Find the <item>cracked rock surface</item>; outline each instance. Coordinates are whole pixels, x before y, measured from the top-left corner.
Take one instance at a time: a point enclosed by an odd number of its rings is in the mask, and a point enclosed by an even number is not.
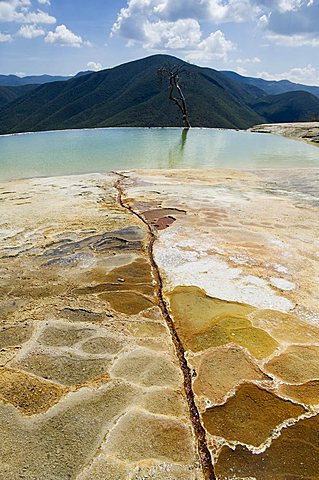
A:
[[[0,478],[8,480],[22,478],[36,480],[177,478],[199,480],[203,477],[183,383],[183,375],[176,357],[169,331],[158,307],[148,249],[148,231],[144,224],[118,204],[115,175],[89,175],[81,177],[67,177],[27,180],[1,185],[0,242],[1,269],[0,346]]]
[[[144,479],[183,480],[249,480],[318,480],[319,364],[318,253],[319,213],[319,169],[241,171],[229,170],[143,171],[23,180],[0,184],[0,292],[0,479],[55,480],[140,480]]]
[[[192,387],[214,466],[217,480],[253,480],[319,479],[318,440],[319,405],[318,401],[319,359],[318,260],[319,206],[318,169],[308,170],[272,171],[148,171],[128,172],[123,182],[130,207],[148,218],[146,212],[163,209],[164,215],[168,209],[186,212],[165,228],[156,228],[154,255],[163,282],[163,294],[192,372]]]

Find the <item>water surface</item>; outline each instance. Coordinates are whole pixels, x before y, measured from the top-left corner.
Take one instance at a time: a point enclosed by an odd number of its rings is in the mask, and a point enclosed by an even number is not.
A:
[[[108,129],[75,130],[32,133],[7,136],[0,136],[0,180],[40,176],[48,176],[143,168],[157,168],[161,169],[182,168],[238,168],[243,169],[270,168],[319,167],[319,149],[306,143],[268,134],[253,133],[242,131],[211,129],[192,129],[188,132],[175,128],[112,128]]]

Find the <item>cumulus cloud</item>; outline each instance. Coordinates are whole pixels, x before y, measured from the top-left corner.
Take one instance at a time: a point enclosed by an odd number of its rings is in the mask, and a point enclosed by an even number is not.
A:
[[[289,47],[301,47],[305,46],[318,47],[319,45],[319,37],[314,37],[308,34],[302,35],[299,34],[291,35],[269,34],[265,37],[272,42],[278,45]]]
[[[43,5],[47,5],[50,6],[51,4],[50,0],[38,0],[38,4],[39,3]]]
[[[45,35],[45,31],[41,28],[40,28],[35,25],[25,25],[21,26],[16,35],[27,39],[32,39],[40,36],[44,36]]]
[[[56,27],[55,31],[51,31],[47,34],[45,38],[45,42],[51,44],[55,44],[66,47],[65,46],[69,47],[78,48],[88,43],[83,41],[82,37],[75,34],[64,25],[63,24]]]
[[[253,0],[149,0],[128,0],[126,7],[122,8],[118,14],[117,19],[112,28],[112,33],[121,35],[126,38],[140,40],[140,32],[146,21],[153,22],[161,21],[174,22],[183,19],[193,19],[198,21],[207,20],[215,23],[236,22],[240,22],[252,19],[262,11],[259,5]]]
[[[235,21],[241,21],[248,16],[244,6],[248,4],[250,0],[229,0],[227,9],[225,9],[225,1],[219,0],[128,0],[127,7],[121,9],[113,26],[111,35],[120,35],[128,40],[127,46],[132,46],[139,42],[147,50],[183,50],[187,59],[191,61],[200,60],[206,61],[214,59],[225,60],[228,52],[235,48],[234,44],[225,37],[224,33],[219,30],[212,32],[207,38],[203,37],[200,21],[208,16],[212,20],[214,16],[225,22],[230,16],[230,6],[233,7],[231,18]]]
[[[35,11],[37,12],[30,12],[25,15],[23,21],[23,23],[47,24],[52,24],[56,23],[56,18],[52,16],[51,16],[47,13],[40,10]]]
[[[201,38],[201,31],[199,23],[193,19],[181,19],[174,22],[160,21],[152,23],[147,21],[144,26],[144,48],[151,49],[185,49],[193,46],[199,43]]]
[[[112,35],[120,35],[128,40],[128,46],[141,41],[147,47],[153,43],[159,44],[160,42],[145,41],[145,36],[154,37],[162,30],[166,32],[165,25],[171,25],[175,31],[183,28],[183,22],[191,19],[201,25],[202,21],[210,22],[215,25],[231,22],[255,21],[258,26],[266,32],[278,35],[310,34],[313,38],[319,38],[319,0],[127,0],[126,6],[119,11],[116,21],[112,28]],[[194,34],[194,28],[190,28],[190,34]],[[186,42],[184,33],[181,43]],[[170,43],[168,38],[166,42]]]
[[[56,21],[55,17],[51,16],[47,13],[40,10],[34,11],[29,9],[32,7],[30,0],[0,0],[0,22],[10,22],[25,23],[48,24],[54,24]]]
[[[12,40],[12,36],[9,34],[1,33],[0,31],[0,43],[10,42]]]
[[[235,45],[230,41],[226,39],[224,33],[219,30],[212,33],[205,39],[197,44],[195,49],[191,51],[186,55],[186,59],[190,61],[199,61],[220,60],[227,61],[227,53],[235,49]]]
[[[261,7],[258,3],[253,0],[230,0],[226,1],[218,0],[207,0],[208,5],[209,19],[215,23],[236,22],[238,23],[255,19],[262,11]]]
[[[293,68],[288,71],[280,73],[274,74],[270,74],[266,72],[259,72],[257,75],[267,80],[289,80],[296,83],[300,83],[308,85],[319,85],[319,75],[315,68],[310,64],[306,65],[308,66],[303,67],[299,67]]]
[[[103,69],[103,67],[101,63],[92,61],[90,62],[88,62],[87,65],[88,69],[94,71],[99,71]]]

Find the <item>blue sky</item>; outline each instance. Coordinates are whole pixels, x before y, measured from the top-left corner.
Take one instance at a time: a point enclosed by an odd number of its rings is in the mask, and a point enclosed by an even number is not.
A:
[[[16,73],[21,75],[40,74],[44,73],[70,75],[82,70],[108,68],[124,62],[156,53],[168,53],[194,63],[222,70],[234,70],[245,75],[260,76],[266,79],[276,79],[287,78],[296,82],[319,85],[319,0],[75,0],[0,0],[0,74]]]

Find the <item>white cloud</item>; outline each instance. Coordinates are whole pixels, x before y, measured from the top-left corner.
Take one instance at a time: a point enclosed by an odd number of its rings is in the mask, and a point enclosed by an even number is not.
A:
[[[48,24],[52,24],[56,23],[56,18],[52,16],[51,16],[47,13],[40,10],[37,10],[37,12],[30,12],[24,15],[23,23]]]
[[[299,67],[293,68],[288,71],[280,73],[274,74],[270,74],[267,72],[260,72],[256,75],[267,80],[289,80],[296,83],[300,83],[308,85],[319,85],[319,75],[315,68],[310,64],[306,65],[308,66],[303,67]]]
[[[121,9],[113,26],[111,36],[120,35],[128,39],[127,46],[130,47],[139,43],[147,50],[183,50],[186,58],[191,61],[201,61],[206,62],[214,59],[226,60],[228,52],[235,49],[234,44],[225,37],[224,33],[219,30],[211,33],[207,38],[203,38],[203,34],[201,29],[200,20],[207,17],[211,19],[218,17],[220,21],[226,21],[231,18],[235,21],[240,21],[247,17],[246,8],[250,0],[228,0],[226,9],[224,0],[128,0],[127,7]]]
[[[30,0],[0,0],[0,22],[9,22],[26,23],[49,24],[54,24],[56,21],[55,17],[51,16],[47,13],[40,10],[34,11],[30,10],[31,4]]]
[[[103,67],[101,63],[92,61],[87,63],[87,68],[88,66],[89,70],[95,71],[99,71],[103,69]]]
[[[243,65],[250,64],[254,64],[261,63],[261,59],[258,57],[254,57],[250,58],[245,58],[247,59],[238,58],[236,61],[236,63]]]
[[[230,41],[226,39],[224,33],[219,30],[218,31],[211,33],[207,38],[203,40],[191,51],[186,55],[186,59],[190,61],[195,61],[206,62],[212,60],[221,60],[226,61],[228,52],[232,51],[236,48],[234,44]]]
[[[239,22],[248,21],[253,19],[257,17],[262,11],[259,5],[257,5],[254,1],[248,0],[230,0],[226,1],[220,0],[207,0],[208,5],[209,17],[212,21],[217,23],[234,22]]]
[[[266,28],[268,26],[269,22],[269,16],[265,14],[263,14],[263,15],[259,17],[257,24],[262,28]]]
[[[304,35],[300,34],[288,35],[273,34],[271,33],[265,37],[270,41],[278,45],[289,47],[300,47],[304,46],[319,47],[319,38],[312,37],[308,35],[304,34]]]
[[[15,76],[16,75],[20,77],[22,77],[26,76],[26,73],[24,72],[15,72]]]
[[[147,49],[185,49],[193,46],[199,43],[201,38],[201,31],[199,23],[193,19],[181,19],[174,22],[160,21],[153,23],[147,21],[144,25],[144,39],[143,46]]]
[[[89,43],[83,41],[82,37],[75,34],[64,25],[63,24],[56,27],[55,32],[51,31],[47,34],[45,38],[45,42],[50,44],[54,44],[76,48],[78,48]]]
[[[30,39],[45,35],[45,31],[41,28],[40,28],[35,25],[25,25],[21,26],[16,35],[27,39]]]
[[[39,3],[43,5],[47,5],[50,6],[51,4],[50,0],[38,0],[38,4]]]
[[[175,21],[183,19],[193,19],[199,21],[206,20],[214,23],[237,22],[241,22],[253,19],[262,13],[262,9],[255,0],[127,0],[127,6],[119,11],[116,21],[113,26],[112,31],[113,34],[119,34],[130,39],[139,39],[139,28],[144,25],[146,21],[152,22],[161,21]]]
[[[299,10],[305,3],[308,3],[304,1],[306,0],[279,0],[278,3],[278,10],[282,12],[286,12],[295,11]]]
[[[9,34],[1,33],[0,31],[0,43],[3,43],[12,41],[12,36]]]

